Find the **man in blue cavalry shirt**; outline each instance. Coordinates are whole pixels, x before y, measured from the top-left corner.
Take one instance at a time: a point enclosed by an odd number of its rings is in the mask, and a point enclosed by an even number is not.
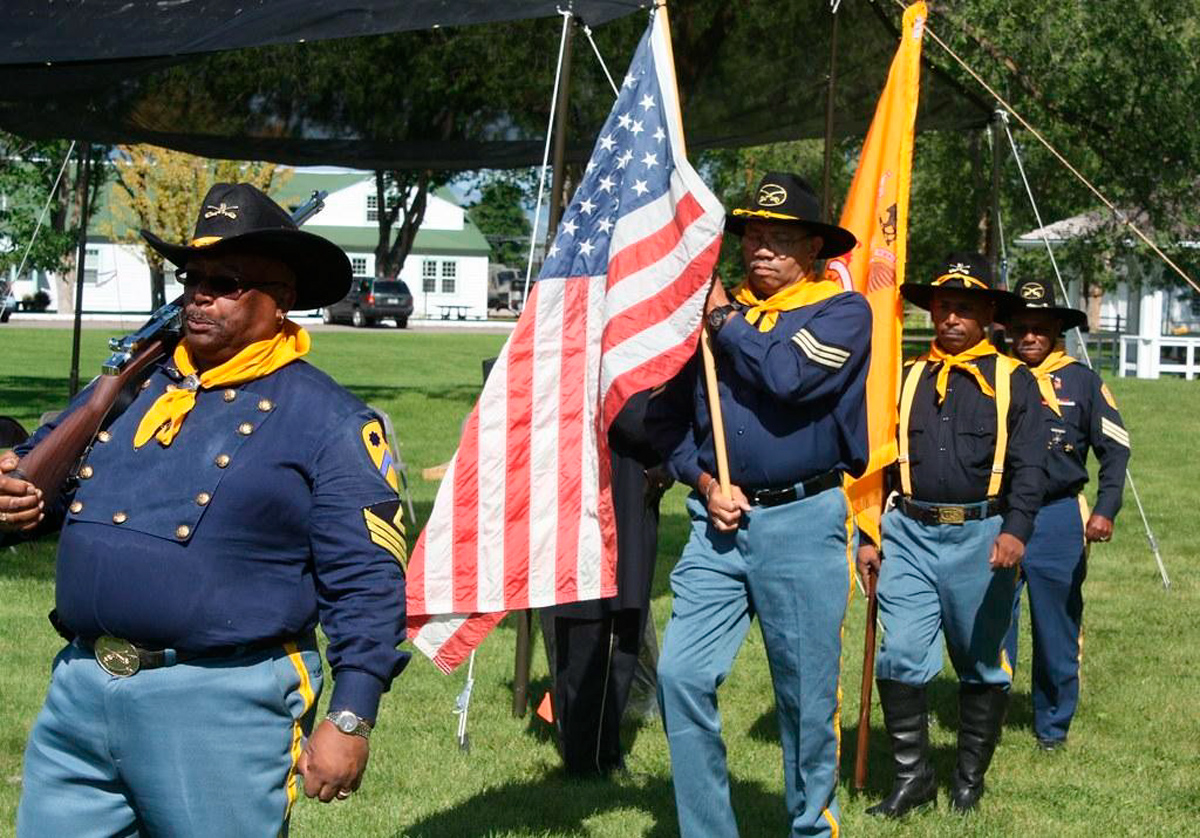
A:
[[[849,504],[842,488],[843,474],[861,475],[869,456],[864,394],[872,315],[865,298],[821,277],[818,260],[840,255],[856,245],[852,233],[820,222],[817,200],[808,185],[795,175],[771,173],[762,180],[752,208],[735,210],[726,227],[740,236],[747,277],[730,302],[720,282],[715,282],[706,306],[707,327],[713,336],[732,487],[727,498],[718,483],[711,422],[700,364],[696,358],[652,403],[648,422],[675,478],[695,488],[686,504],[693,524],[689,540],[671,576],[673,608],[659,665],[659,692],[671,756],[677,810],[683,836],[732,836],[737,834],[716,697],[754,617],[758,617],[772,673],[782,748],[789,835],[837,835],[839,812],[836,802],[841,629],[850,591],[855,539]]]
[[[305,794],[327,801],[349,797],[362,780],[380,697],[409,659],[397,650],[405,622],[403,563],[407,555],[394,471],[379,419],[347,391],[301,359],[310,346],[307,333],[285,317],[289,308],[309,309],[341,299],[352,280],[349,261],[336,245],[298,229],[284,210],[252,186],[217,184],[203,202],[193,240],[178,246],[143,232],[150,244],[183,270],[185,333],[173,355],[154,366],[129,408],[102,430],[78,471],[78,484],[55,508],[45,508],[37,488],[13,476],[16,454],[0,457],[0,536],[27,537],[59,530],[55,625],[70,641],[54,660],[48,695],[27,743],[18,836],[204,835],[263,836],[283,833],[302,778]],[[319,622],[329,639],[327,655],[335,682],[329,715],[312,731],[323,674],[313,632]],[[21,455],[47,436],[49,425],[16,450]],[[85,388],[68,412],[90,397]]]
[[[1005,326],[1016,355],[1035,375],[1042,398],[1042,413],[1049,426],[1046,463],[1047,483],[1045,500],[1037,514],[1022,565],[1014,602],[1012,622],[1005,644],[1009,660],[1016,668],[1018,621],[1022,588],[1028,589],[1032,640],[1032,697],[1035,735],[1039,748],[1051,751],[1064,747],[1079,695],[1079,671],[1082,655],[1083,583],[1086,575],[1088,543],[1109,541],[1119,511],[1131,444],[1112,394],[1095,372],[1066,354],[1060,342],[1065,331],[1075,327],[1087,328],[1085,312],[1056,304],[1053,286],[1040,278],[1019,281],[1014,291],[1022,304],[1008,313]],[[1088,482],[1087,457],[1091,449],[1099,461],[1098,490],[1095,508],[1089,515],[1083,489]]]

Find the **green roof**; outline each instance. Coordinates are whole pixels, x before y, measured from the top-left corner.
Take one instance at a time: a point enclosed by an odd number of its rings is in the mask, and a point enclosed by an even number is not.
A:
[[[486,255],[491,251],[486,239],[474,224],[467,218],[463,230],[419,230],[411,252],[415,254]],[[328,239],[349,251],[373,251],[378,243],[378,234],[375,229],[364,227],[327,226],[307,224],[305,230]]]

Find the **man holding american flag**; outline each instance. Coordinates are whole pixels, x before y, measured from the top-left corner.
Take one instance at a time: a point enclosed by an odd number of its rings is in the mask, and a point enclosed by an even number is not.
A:
[[[819,222],[818,202],[809,185],[795,175],[771,172],[762,180],[751,208],[734,210],[725,228],[741,237],[747,276],[730,303],[720,282],[714,282],[706,304],[706,324],[717,350],[719,403],[728,435],[730,489],[727,497],[717,477],[716,439],[697,358],[652,404],[650,420],[675,478],[696,488],[686,503],[692,524],[690,538],[670,579],[674,600],[659,666],[659,691],[672,762],[677,807],[683,836],[736,836],[716,691],[727,675],[754,616],[759,619],[773,679],[784,760],[785,793],[791,835],[837,835],[838,687],[842,622],[850,594],[855,532],[842,475],[861,475],[869,459],[864,391],[870,353],[871,311],[863,296],[822,277],[817,262],[852,250],[856,238],[846,229]]]

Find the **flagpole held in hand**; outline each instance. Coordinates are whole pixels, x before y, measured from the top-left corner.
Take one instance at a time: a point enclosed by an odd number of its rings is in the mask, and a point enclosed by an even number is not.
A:
[[[717,380],[715,358],[712,347],[711,338],[708,328],[701,326],[701,343],[709,411],[712,424],[712,434],[718,474],[719,488],[726,500],[732,498],[724,427]],[[714,274],[713,283],[720,282],[720,278]]]
[[[854,779],[855,790],[862,790],[866,787],[869,746],[870,724],[874,664],[876,647],[876,630],[878,607],[876,591],[878,575],[874,568],[867,575],[867,607],[863,666],[861,687],[860,706]]]

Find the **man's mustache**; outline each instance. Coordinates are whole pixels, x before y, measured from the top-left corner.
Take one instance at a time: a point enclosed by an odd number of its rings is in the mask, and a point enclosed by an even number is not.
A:
[[[196,310],[192,308],[185,308],[185,320],[214,325],[216,325],[216,321],[206,316],[201,314]]]

